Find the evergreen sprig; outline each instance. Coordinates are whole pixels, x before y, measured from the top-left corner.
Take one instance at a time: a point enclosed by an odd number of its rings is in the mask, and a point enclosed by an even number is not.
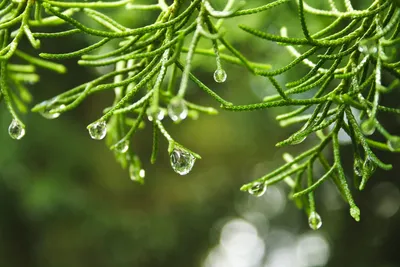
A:
[[[24,84],[38,81],[37,66],[63,74],[66,67],[56,62],[75,57],[80,65],[90,67],[111,66],[113,70],[34,106],[32,110],[51,120],[75,108],[91,95],[106,90],[112,90],[115,96],[112,105],[104,108],[103,114],[87,127],[92,138],[99,140],[107,137],[107,143],[123,167],[128,169],[131,180],[143,183],[145,174],[139,158],[129,146],[135,133],[150,123],[153,130],[152,164],[156,161],[160,133],[169,143],[168,151],[173,169],[181,175],[187,174],[200,156],[175,141],[162,122],[167,112],[174,122],[179,123],[187,117],[197,117],[198,113],[217,114],[216,109],[192,103],[185,99],[189,81],[217,101],[224,110],[246,111],[283,106],[298,106],[295,110],[278,116],[277,120],[284,126],[301,123],[300,129],[276,146],[299,144],[311,134],[316,134],[319,142],[310,149],[295,157],[285,153],[286,164],[241,188],[257,196],[263,195],[267,186],[283,180],[291,187],[291,198],[308,213],[311,228],[318,229],[322,221],[316,210],[314,191],[325,181],[332,180],[350,206],[350,214],[358,221],[361,214],[353,199],[340,155],[339,131],[344,131],[352,140],[354,155],[354,180],[361,191],[377,167],[387,170],[392,166],[383,162],[372,152],[375,148],[396,152],[400,152],[400,137],[390,134],[378,120],[377,115],[381,112],[400,114],[398,108],[382,106],[379,101],[381,95],[389,93],[399,85],[400,64],[396,51],[399,45],[400,11],[398,1],[376,0],[365,10],[355,10],[349,0],[344,1],[345,11],[340,11],[333,0],[329,1],[330,10],[317,9],[301,0],[297,1],[299,22],[304,38],[288,38],[286,28],[282,27],[280,35],[269,34],[245,25],[238,26],[244,31],[258,38],[284,45],[295,59],[286,66],[274,70],[267,64],[251,62],[224,37],[223,24],[224,20],[247,15],[255,15],[295,0],[277,0],[259,7],[246,9],[244,1],[228,0],[224,9],[220,11],[214,8],[210,0],[175,0],[170,4],[163,0],[144,5],[133,4],[133,0],[68,2],[44,0],[3,0],[0,4],[0,67],[1,87],[0,100],[4,101],[13,119],[9,128],[10,136],[18,140],[25,135],[25,127],[16,110],[26,113],[31,97]],[[192,62],[195,55],[207,55],[215,58],[216,66],[213,79],[220,84],[228,77],[223,67],[224,62],[241,65],[252,74],[267,77],[277,91],[276,95],[266,97],[262,103],[235,105],[221,97],[193,73]],[[40,48],[41,40],[63,38],[77,34],[91,36],[95,42],[78,50],[65,53],[47,53]],[[115,11],[125,9],[132,13],[139,11],[159,12],[153,23],[135,29],[122,25],[104,11]],[[310,33],[305,13],[335,18],[331,24],[315,33]],[[301,63],[311,70],[300,79],[281,85],[275,77],[294,70]],[[19,49],[22,41],[28,41],[39,56],[33,56]],[[387,139],[387,143],[376,142],[369,137],[376,130]],[[382,84],[382,71],[393,75],[392,83]],[[200,38],[208,40],[213,49],[205,49],[199,45]],[[106,45],[111,46],[111,50],[101,53],[95,52]],[[316,165],[320,165],[326,172],[321,175],[316,171]],[[58,32],[52,30],[59,25],[65,25],[65,30]],[[18,59],[27,63],[21,65],[13,62]],[[333,152],[331,157],[325,156],[328,150]],[[35,31],[39,27],[46,32]]]
[[[283,156],[287,163],[274,171],[254,181],[243,186],[242,190],[258,195],[269,185],[285,180],[291,189],[291,196],[299,206],[304,208],[309,217],[310,228],[317,229],[321,226],[321,219],[315,209],[314,192],[322,183],[329,179],[334,183],[350,206],[350,214],[356,221],[360,220],[360,211],[353,199],[350,189],[349,182],[342,165],[340,150],[339,131],[343,130],[350,138],[353,145],[354,161],[354,182],[361,191],[377,167],[388,171],[393,166],[384,163],[373,153],[373,148],[394,152],[400,152],[400,137],[390,134],[379,121],[377,117],[380,112],[399,114],[399,109],[382,106],[379,100],[381,95],[390,93],[398,84],[400,75],[399,59],[396,53],[400,27],[400,9],[396,1],[375,1],[365,10],[353,10],[350,1],[346,1],[346,11],[338,11],[333,1],[329,1],[332,10],[319,10],[308,5],[302,0],[298,0],[299,23],[302,29],[304,38],[288,38],[286,28],[282,28],[280,36],[263,32],[245,25],[238,26],[243,30],[257,37],[284,45],[295,58],[290,64],[277,70],[266,71],[256,69],[256,74],[267,77],[279,94],[266,97],[263,103],[223,106],[226,110],[241,111],[270,108],[280,106],[301,106],[293,111],[277,116],[282,127],[298,123],[302,124],[299,130],[276,145],[279,146],[299,144],[314,132],[320,143],[294,158],[287,154]],[[305,12],[317,15],[337,17],[331,24],[314,34],[310,33],[305,16]],[[292,70],[302,63],[311,69],[304,77],[281,86],[274,77]],[[387,143],[380,143],[369,138],[376,130],[387,139]],[[392,83],[382,84],[382,71],[392,75]],[[326,157],[327,147],[334,152],[331,159]],[[325,173],[314,171],[316,165],[321,166]],[[347,21],[347,25],[339,29],[338,24]],[[308,93],[306,100],[301,94]]]

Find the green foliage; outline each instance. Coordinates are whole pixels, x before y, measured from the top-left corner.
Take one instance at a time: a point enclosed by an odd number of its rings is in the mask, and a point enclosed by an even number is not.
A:
[[[105,108],[101,117],[87,127],[91,137],[99,141],[107,136],[107,144],[123,167],[128,169],[131,180],[144,183],[144,171],[139,158],[129,146],[136,131],[151,123],[153,131],[152,163],[156,162],[160,132],[169,144],[168,150],[173,170],[182,175],[187,174],[200,156],[179,143],[169,134],[162,121],[166,114],[177,124],[187,118],[196,118],[199,113],[217,114],[217,110],[190,102],[184,98],[190,81],[220,104],[222,109],[233,111],[247,111],[286,106],[299,108],[276,117],[282,126],[302,124],[299,130],[276,146],[297,145],[314,133],[319,138],[316,145],[295,157],[285,153],[286,164],[241,188],[259,197],[266,191],[267,186],[283,180],[291,187],[290,197],[309,215],[310,226],[314,229],[320,228],[320,218],[315,208],[314,190],[328,179],[332,180],[349,205],[351,216],[358,221],[361,214],[353,199],[342,163],[339,135],[344,131],[352,140],[354,156],[354,182],[361,191],[377,167],[387,170],[392,166],[382,162],[371,149],[375,148],[397,153],[400,148],[400,137],[390,134],[378,120],[379,113],[400,114],[400,109],[380,105],[381,94],[388,94],[398,86],[400,74],[398,55],[400,25],[398,1],[377,0],[364,10],[355,10],[350,1],[343,1],[345,12],[332,1],[328,1],[330,10],[313,8],[301,0],[297,1],[299,21],[304,38],[288,38],[286,28],[282,27],[280,35],[269,34],[247,25],[238,25],[242,30],[258,38],[284,45],[295,59],[286,66],[272,71],[270,65],[250,61],[225,38],[223,24],[226,19],[234,20],[237,16],[264,16],[269,9],[295,1],[279,0],[254,8],[245,9],[245,3],[228,0],[223,11],[217,11],[209,1],[201,0],[186,1],[176,0],[169,4],[162,0],[155,4],[139,5],[130,0],[103,2],[67,2],[40,0],[5,0],[0,3],[1,81],[0,99],[4,100],[13,120],[8,131],[14,139],[21,139],[25,133],[25,127],[16,110],[26,113],[31,97],[24,84],[38,81],[37,66],[61,73],[65,72],[64,66],[54,62],[74,58],[80,65],[94,68],[107,67],[112,70],[35,106],[32,110],[51,120],[75,108],[92,94],[113,90],[115,96],[112,105]],[[276,95],[266,97],[261,104],[235,105],[220,96],[193,74],[192,63],[196,54],[215,57],[214,81],[223,84],[227,76],[222,64],[230,63],[239,65],[252,74],[267,77],[277,91]],[[37,57],[20,50],[21,42],[26,38],[34,50],[40,51],[41,39],[65,38],[74,35],[85,35],[93,37],[93,44],[73,52],[63,53],[40,53]],[[132,14],[146,11],[154,21],[142,27],[130,28],[117,22],[111,11],[125,8]],[[275,76],[295,70],[299,64],[305,64],[310,70],[305,76],[281,86]],[[330,24],[315,33],[310,32],[306,14],[317,15],[333,19]],[[376,130],[387,139],[386,143],[375,141],[369,137]],[[392,81],[386,85],[382,83],[383,72],[393,76]],[[102,53],[92,53],[97,49],[107,47],[113,48]],[[211,49],[202,47],[201,38],[210,43]],[[326,171],[319,178],[317,167]],[[329,157],[327,151],[334,151]]]

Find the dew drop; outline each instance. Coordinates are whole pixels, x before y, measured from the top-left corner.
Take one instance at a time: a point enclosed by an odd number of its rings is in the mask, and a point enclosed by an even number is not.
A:
[[[148,117],[149,122],[150,121],[153,121],[153,118],[155,118],[160,121],[164,119],[165,115],[165,111],[162,109],[158,107],[149,107],[146,112]]]
[[[117,151],[119,153],[126,153],[128,151],[129,147],[129,141],[127,140],[120,140],[116,145],[115,143],[114,150]]]
[[[400,137],[398,136],[393,136],[387,140],[387,145],[389,149],[389,150],[394,151],[399,151],[400,149]]]
[[[168,106],[168,114],[171,119],[176,122],[179,121],[183,120],[187,117],[188,113],[188,109],[183,99],[181,98],[176,97],[172,99],[171,100]]]
[[[142,184],[144,183],[145,174],[145,170],[143,169],[138,168],[132,164],[129,167],[129,175],[131,180]]]
[[[367,157],[364,162],[363,165],[363,171],[370,175],[371,175],[375,172],[376,168],[376,163],[375,163],[368,157]]]
[[[378,53],[378,49],[375,41],[373,40],[363,40],[359,42],[358,50],[362,53],[371,55],[375,55]]]
[[[255,182],[252,187],[248,189],[248,192],[252,195],[257,197],[261,197],[265,193],[267,189],[267,185],[265,183],[261,182]]]
[[[373,119],[368,119],[363,122],[362,121],[361,128],[362,132],[366,135],[371,135],[375,132],[376,126],[376,125]]]
[[[44,118],[49,119],[55,119],[59,117],[60,115],[60,113],[49,113],[54,109],[61,109],[65,108],[65,105],[63,104],[58,107],[51,107],[50,105],[48,106],[42,111],[40,113]]]
[[[192,169],[194,165],[196,158],[189,152],[183,149],[179,148],[174,148],[174,149],[170,155],[170,162],[172,167],[175,172],[181,175],[185,175],[189,173]]]
[[[308,219],[309,227],[313,230],[317,230],[321,228],[322,224],[322,220],[320,216],[317,212],[313,211],[314,212],[311,212]]]
[[[215,82],[220,83],[221,83],[225,82],[227,78],[227,74],[226,74],[225,70],[221,69],[217,69],[214,73],[214,78]]]
[[[361,158],[357,157],[356,157],[354,161],[354,171],[355,175],[359,176],[360,177],[362,176],[363,162]]]
[[[14,139],[19,140],[25,135],[25,131],[24,127],[16,120],[14,118],[9,126],[8,130],[10,137]]]
[[[101,140],[106,136],[107,132],[107,125],[105,121],[97,121],[99,122],[95,122],[89,125],[87,128],[92,139],[99,140]]]

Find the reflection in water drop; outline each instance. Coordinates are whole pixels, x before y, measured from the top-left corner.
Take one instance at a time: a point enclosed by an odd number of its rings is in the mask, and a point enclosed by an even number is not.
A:
[[[25,133],[25,129],[17,120],[13,119],[10,125],[9,124],[8,132],[11,138],[18,140],[20,140],[23,136],[24,138]]]
[[[95,122],[89,125],[87,128],[92,139],[97,140],[101,140],[106,136],[107,132],[107,125],[105,121],[97,121],[99,122]]]
[[[221,83],[225,82],[227,78],[227,74],[226,74],[225,70],[221,69],[217,69],[214,73],[213,77],[216,82]]]
[[[317,212],[313,211],[314,212],[311,212],[308,219],[309,227],[313,230],[318,230],[322,225],[322,220],[320,216]]]
[[[266,191],[267,187],[266,183],[262,182],[255,182],[251,188],[249,188],[248,192],[252,195],[259,197],[263,195]]]

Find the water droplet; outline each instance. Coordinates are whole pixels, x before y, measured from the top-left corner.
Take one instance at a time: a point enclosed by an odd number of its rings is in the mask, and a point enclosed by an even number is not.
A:
[[[378,49],[375,41],[373,40],[363,40],[359,42],[358,50],[362,53],[372,55],[376,55],[378,51]]]
[[[368,119],[363,122],[362,121],[361,128],[362,132],[366,135],[371,135],[375,132],[376,126],[375,121],[372,119]]]
[[[371,175],[375,172],[376,168],[376,163],[372,161],[369,157],[367,157],[364,162],[363,167],[363,171],[370,175]]]
[[[252,187],[248,189],[248,192],[252,195],[259,197],[261,197],[265,193],[267,189],[267,185],[265,183],[261,182],[255,182]]]
[[[361,158],[357,157],[355,157],[354,164],[354,171],[355,175],[362,177],[360,176],[362,176],[363,162]]]
[[[49,119],[54,119],[59,117],[60,115],[60,113],[50,113],[52,110],[57,109],[61,109],[65,108],[65,105],[63,104],[58,107],[53,107],[50,105],[48,106],[42,111],[40,113],[44,118]]]
[[[107,132],[107,125],[105,121],[97,121],[99,122],[95,122],[89,125],[87,128],[92,139],[99,140],[101,140],[106,136]]]
[[[387,140],[387,145],[389,149],[389,150],[394,151],[399,151],[400,149],[400,137],[398,136],[393,136]]]
[[[183,120],[187,117],[188,113],[188,109],[183,99],[182,98],[174,97],[176,98],[172,98],[168,106],[168,114],[170,118],[174,121],[179,121]]]
[[[25,135],[25,131],[24,127],[16,120],[14,118],[9,126],[8,130],[10,137],[14,139],[19,140]]]
[[[221,69],[217,69],[214,73],[214,79],[217,83],[221,83],[225,82],[227,78],[227,74],[226,74],[225,70]]]
[[[350,214],[356,221],[360,221],[360,209],[356,206],[354,206],[350,208]]]
[[[132,164],[130,165],[129,166],[129,175],[131,180],[142,184],[144,183],[145,171],[146,170],[138,168]]]
[[[321,228],[322,224],[322,220],[320,216],[317,212],[314,211],[310,213],[308,220],[309,225],[312,230],[317,230]]]
[[[175,172],[181,175],[185,175],[189,173],[192,169],[194,165],[196,158],[189,152],[183,149],[179,148],[174,148],[174,149],[170,155],[170,162],[172,167]]]
[[[116,144],[114,146],[114,150],[118,152],[119,153],[126,153],[128,151],[129,147],[129,141],[127,140],[121,140]]]
[[[155,118],[160,121],[164,119],[165,115],[165,111],[162,109],[158,107],[149,107],[146,112],[148,117],[149,122],[150,121],[153,121],[153,118]]]

